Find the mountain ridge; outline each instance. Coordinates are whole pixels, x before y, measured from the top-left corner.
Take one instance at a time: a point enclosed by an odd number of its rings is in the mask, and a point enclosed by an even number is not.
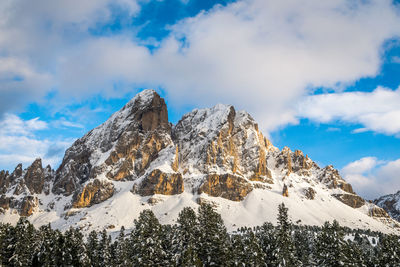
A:
[[[0,221],[13,222],[20,216],[26,216],[36,225],[48,223],[65,230],[65,225],[75,225],[87,230],[94,228],[107,228],[111,230],[124,225],[128,227],[143,208],[151,208],[158,214],[162,222],[173,222],[182,206],[195,206],[203,202],[212,203],[222,214],[230,229],[240,225],[256,225],[263,219],[274,221],[276,206],[282,201],[299,211],[293,215],[307,224],[320,224],[327,220],[337,219],[342,223],[351,227],[379,229],[383,231],[398,231],[399,224],[382,209],[358,196],[332,165],[322,168],[298,150],[292,151],[286,147],[281,150],[273,146],[269,140],[262,135],[255,120],[245,111],[236,111],[233,106],[219,104],[211,108],[196,109],[186,114],[174,125],[168,122],[168,114],[165,102],[154,90],[144,90],[127,103],[121,110],[111,115],[109,119],[77,140],[66,151],[62,162],[56,171],[43,167],[40,158],[24,171],[19,164],[12,174],[5,171],[0,172]]]

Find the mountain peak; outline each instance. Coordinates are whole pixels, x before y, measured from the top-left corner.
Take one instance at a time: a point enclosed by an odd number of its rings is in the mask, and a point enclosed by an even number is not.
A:
[[[327,220],[337,219],[347,226],[397,231],[389,227],[398,225],[383,210],[359,197],[332,166],[321,168],[299,150],[292,152],[287,146],[279,152],[261,132],[255,120],[245,111],[237,110],[231,105],[218,104],[210,108],[196,109],[188,113],[174,126],[169,123],[166,103],[155,90],[143,90],[106,121],[76,141],[66,152],[61,165],[55,173],[50,167],[43,169],[41,160],[37,159],[31,166],[23,170],[20,164],[12,174],[0,171],[0,217],[12,216],[15,209],[20,215],[29,216],[39,224],[51,220],[60,230],[72,224],[88,229],[108,227],[112,224],[116,229],[123,225],[130,227],[141,209],[154,207],[164,222],[174,221],[183,206],[193,206],[207,201],[220,209],[230,229],[239,226],[253,226],[263,223],[266,218],[272,222],[276,216],[271,207],[276,206],[283,201],[294,209],[296,218],[308,224],[320,224]],[[42,193],[47,195],[44,199]]]

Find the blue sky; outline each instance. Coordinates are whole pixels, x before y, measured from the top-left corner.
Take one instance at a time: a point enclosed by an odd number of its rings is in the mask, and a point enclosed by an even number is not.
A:
[[[370,198],[400,190],[400,91],[400,8],[397,1],[383,0],[368,1],[264,0],[219,1],[215,0],[101,0],[95,1],[61,0],[56,3],[50,0],[37,0],[35,4],[22,0],[0,2],[0,169],[12,170],[19,161],[26,166],[37,157],[42,157],[45,163],[57,167],[66,148],[77,138],[103,122],[141,90],[153,87],[166,99],[171,122],[176,123],[182,115],[196,107],[209,107],[219,103],[233,104],[237,109],[245,109],[259,122],[260,127],[276,146],[302,150],[322,166],[333,164],[361,195]]]

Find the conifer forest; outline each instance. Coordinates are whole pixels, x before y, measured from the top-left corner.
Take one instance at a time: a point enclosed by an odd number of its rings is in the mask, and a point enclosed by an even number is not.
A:
[[[86,236],[77,228],[71,228],[63,233],[46,225],[36,229],[28,220],[21,218],[15,227],[9,224],[0,224],[0,266],[297,266],[400,266],[400,245],[399,236],[385,234],[368,230],[356,230],[340,226],[335,220],[333,223],[327,222],[321,227],[295,224],[289,220],[288,210],[283,203],[278,207],[277,226],[268,223],[252,228],[241,228],[231,233],[227,231],[220,215],[208,204],[202,204],[197,211],[187,207],[181,211],[175,225],[161,225],[151,210],[144,210],[134,223],[134,228],[129,232],[122,227],[118,235],[112,238],[105,229],[100,232],[92,231]]]

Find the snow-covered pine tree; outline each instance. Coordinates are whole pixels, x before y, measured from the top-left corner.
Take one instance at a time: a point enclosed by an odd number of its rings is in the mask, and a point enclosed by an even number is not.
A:
[[[99,265],[102,266],[111,266],[112,264],[111,245],[111,237],[108,235],[106,230],[104,228],[103,231],[101,233],[101,238],[99,242]]]
[[[130,250],[129,255],[130,262],[135,266],[162,266],[165,260],[166,254],[163,249],[162,242],[162,231],[160,223],[151,210],[143,210],[140,214],[138,219],[134,221],[135,226],[131,233],[129,241]]]
[[[278,224],[276,236],[277,245],[274,254],[276,260],[275,263],[276,266],[301,266],[301,262],[297,259],[293,242],[291,234],[292,229],[291,224],[288,217],[288,208],[285,207],[284,203],[281,203],[278,207],[278,213],[277,222]]]
[[[87,237],[86,247],[87,255],[89,259],[90,266],[95,266],[93,267],[101,266],[99,257],[101,252],[100,253],[99,248],[98,233],[94,230],[90,232],[88,238]]]
[[[7,266],[11,263],[9,261],[13,254],[15,246],[14,245],[16,241],[16,239],[15,228],[10,225],[11,224],[5,224],[3,230],[1,244],[0,243],[1,249],[0,254],[1,262],[0,266]]]
[[[277,248],[277,244],[275,227],[270,223],[264,223],[262,226],[257,229],[256,234],[257,237],[260,243],[261,247],[262,248],[265,261],[266,266],[273,266],[273,263],[276,262],[276,258],[274,254],[274,252]]]
[[[322,267],[327,266],[344,266],[347,260],[344,251],[344,234],[337,221],[335,220],[332,225],[326,221],[317,237],[315,248],[315,254],[314,254],[317,265]]]
[[[203,266],[197,252],[196,245],[198,240],[199,232],[199,226],[196,214],[194,210],[190,207],[186,207],[178,214],[176,234],[172,241],[173,246],[173,250],[176,256],[175,259],[175,263],[179,266]]]
[[[203,204],[199,206],[198,214],[199,230],[198,251],[198,255],[205,266],[227,266],[231,265],[231,259],[230,252],[231,252],[228,234],[223,221],[220,214],[214,211],[213,207],[209,204]]]
[[[239,234],[234,234],[231,238],[232,242],[234,265],[237,266],[263,266],[265,263],[264,254],[259,241],[252,229],[249,228],[241,230]]]
[[[63,264],[67,266],[82,266],[89,263],[86,253],[85,247],[83,241],[83,236],[78,229],[70,227],[64,234],[63,257]]]
[[[389,267],[390,266],[399,266],[400,262],[400,243],[399,236],[391,234],[392,235],[382,235],[382,236],[379,241],[378,246],[377,261],[379,266]]]
[[[56,241],[57,241],[55,232],[52,230],[50,224],[39,227],[39,231],[40,241],[40,246],[38,256],[38,265],[47,267],[55,265],[54,260],[54,256],[53,254],[55,250],[56,245]]]
[[[343,250],[345,255],[344,261],[345,259],[344,265],[347,266],[352,267],[350,266],[357,267],[366,267],[365,260],[363,256],[363,254],[357,242],[352,242],[351,240],[347,240],[344,244]]]
[[[123,225],[120,230],[120,232],[117,238],[112,245],[113,253],[112,252],[113,258],[112,256],[113,262],[113,266],[121,267],[122,266],[127,266],[128,264],[128,251],[127,242],[125,238],[125,228]]]
[[[312,258],[314,242],[314,235],[305,228],[301,227],[302,228],[298,228],[294,231],[293,240],[294,244],[296,253],[296,257],[301,261],[303,266],[309,266],[313,264]]]
[[[173,246],[175,235],[176,237],[176,231],[177,226],[175,225],[171,225],[167,224],[165,225],[161,225],[161,242],[162,248],[165,254],[164,259],[162,265],[166,266],[170,266],[174,264],[176,259],[175,258],[175,254]]]
[[[36,234],[36,232],[33,226],[25,217],[21,217],[18,222],[15,228],[15,243],[9,245],[13,246],[13,254],[9,260],[9,264],[13,266],[31,266],[32,264],[33,257],[35,253],[34,249]]]
[[[55,245],[52,252],[53,256],[53,260],[54,264],[53,266],[63,266],[64,262],[65,262],[64,255],[65,240],[64,236],[59,230],[55,230],[54,232],[55,236]]]

